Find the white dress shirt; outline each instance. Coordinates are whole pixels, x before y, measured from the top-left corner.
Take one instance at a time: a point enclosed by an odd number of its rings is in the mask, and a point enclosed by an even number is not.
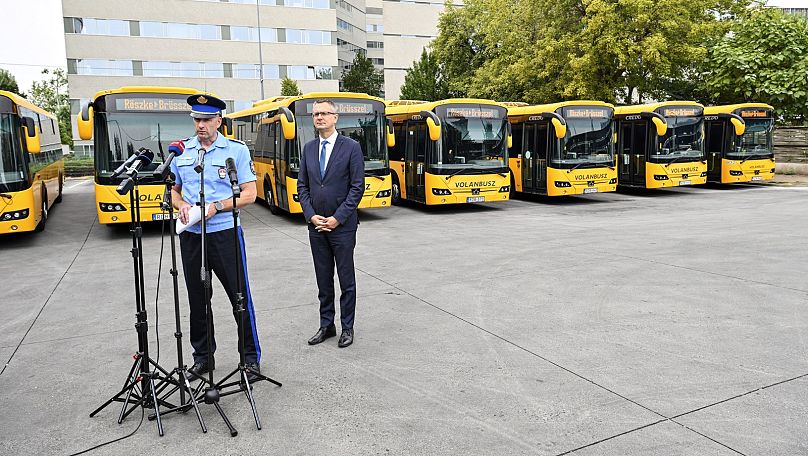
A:
[[[328,141],[328,144],[326,146],[326,150],[325,167],[323,171],[327,170],[331,154],[336,140],[339,134],[336,130],[327,138],[319,137],[318,154],[318,162],[319,160],[319,154],[322,149],[322,145],[324,141]]]

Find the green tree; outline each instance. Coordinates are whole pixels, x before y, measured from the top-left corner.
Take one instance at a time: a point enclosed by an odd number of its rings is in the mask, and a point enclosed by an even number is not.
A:
[[[376,70],[370,60],[358,52],[349,70],[343,72],[342,77],[342,91],[365,93],[372,96],[381,97],[383,89],[384,79],[382,72]]]
[[[709,101],[717,103],[764,102],[772,105],[786,123],[808,124],[808,20],[799,16],[786,14],[776,9],[764,9],[755,12],[747,19],[736,23],[731,32],[710,47],[703,77],[703,86]]]
[[[401,90],[401,99],[415,100],[434,101],[449,98],[449,91],[440,67],[436,59],[431,53],[424,49],[419,60],[413,62],[413,67],[407,70]]]
[[[291,79],[287,77],[283,77],[281,84],[281,95],[286,96],[294,96],[301,95],[302,93],[299,88],[296,81]]]
[[[19,95],[20,94],[17,81],[13,74],[7,70],[3,69],[0,69],[0,90],[11,92]]]
[[[31,102],[44,109],[56,115],[59,123],[62,143],[72,147],[72,132],[70,118],[70,114],[69,95],[67,85],[67,78],[64,69],[57,69],[53,71],[46,69],[41,73],[45,76],[44,80],[33,83],[30,93]]]

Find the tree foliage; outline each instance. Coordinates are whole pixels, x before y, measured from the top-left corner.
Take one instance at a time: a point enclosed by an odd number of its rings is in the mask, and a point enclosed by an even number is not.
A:
[[[19,95],[20,94],[18,86],[16,79],[10,71],[4,69],[0,69],[0,90],[11,92]]]
[[[637,101],[647,98],[663,99],[677,97],[693,88],[709,43],[724,35],[732,19],[747,13],[751,0],[468,0],[462,8],[448,6],[439,21],[439,34],[433,44],[435,54],[444,71],[451,92],[461,95],[538,103],[575,99],[588,99]]]
[[[287,77],[283,77],[281,84],[281,95],[286,96],[294,96],[301,95],[302,93],[299,88],[296,81],[291,79]]]
[[[67,84],[67,77],[64,69],[57,69],[52,72],[45,68],[42,73],[46,79],[32,83],[32,88],[29,95],[32,103],[56,115],[59,125],[62,143],[72,146],[72,132],[70,118],[70,113],[69,96]]]
[[[362,54],[358,52],[349,70],[343,72],[342,77],[342,91],[365,93],[372,96],[381,97],[383,91],[384,77],[382,72],[375,69],[370,60]]]
[[[731,33],[724,37],[710,49],[703,77],[705,91],[711,102],[719,103],[764,102],[772,105],[779,116],[788,122],[808,124],[808,19],[795,15],[788,15],[777,9],[765,9],[756,12],[750,17],[735,24]]]
[[[415,100],[434,101],[449,98],[449,92],[440,67],[434,55],[425,49],[424,49],[419,60],[414,62],[412,68],[408,69],[404,79],[404,83],[401,87],[401,99]]]

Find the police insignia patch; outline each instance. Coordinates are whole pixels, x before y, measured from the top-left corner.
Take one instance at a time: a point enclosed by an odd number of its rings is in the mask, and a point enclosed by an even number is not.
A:
[[[219,178],[222,179],[226,178],[227,177],[227,173],[226,168],[219,168],[218,170]]]
[[[203,96],[200,95],[197,99],[197,102],[200,104],[205,104],[207,102],[207,98]]]
[[[250,169],[253,175],[256,175],[256,173],[253,161],[251,160],[249,164],[250,165]]]

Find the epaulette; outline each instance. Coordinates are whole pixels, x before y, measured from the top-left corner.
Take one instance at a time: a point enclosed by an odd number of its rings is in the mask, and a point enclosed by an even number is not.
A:
[[[234,142],[239,143],[246,146],[246,143],[242,141],[237,139],[231,138],[228,137],[227,139]]]

